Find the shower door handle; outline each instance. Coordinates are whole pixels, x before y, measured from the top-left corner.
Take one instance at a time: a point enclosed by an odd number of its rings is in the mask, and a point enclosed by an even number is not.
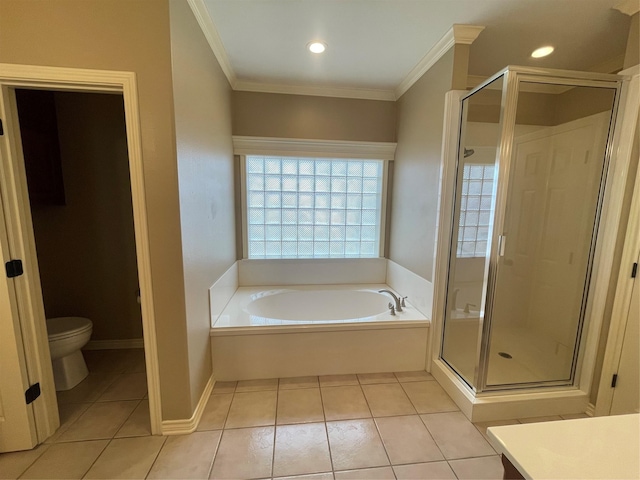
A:
[[[506,240],[506,236],[504,235],[499,235],[498,240],[498,256],[500,257],[504,257],[505,253]]]

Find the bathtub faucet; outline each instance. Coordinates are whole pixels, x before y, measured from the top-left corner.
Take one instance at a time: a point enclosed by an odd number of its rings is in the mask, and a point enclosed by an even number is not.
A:
[[[405,297],[396,296],[394,293],[389,290],[385,289],[381,290],[379,290],[378,293],[386,293],[390,295],[393,299],[395,303],[395,311],[398,312],[403,312],[402,307],[405,306],[404,301]]]

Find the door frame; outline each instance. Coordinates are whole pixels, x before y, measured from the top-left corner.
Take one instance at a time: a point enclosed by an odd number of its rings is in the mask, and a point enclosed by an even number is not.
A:
[[[123,95],[138,272],[140,291],[151,430],[152,434],[161,434],[161,405],[158,358],[150,258],[149,237],[145,192],[140,115],[136,76],[134,72],[95,70],[11,64],[0,64],[0,116],[4,121],[4,135],[0,139],[5,145],[6,159],[0,159],[3,173],[0,179],[0,187],[9,239],[9,246],[12,257],[23,259],[25,270],[24,281],[16,282],[16,286],[25,353],[26,366],[31,383],[41,381],[43,401],[34,403],[34,412],[39,444],[53,434],[59,423],[56,397],[52,371],[33,229],[17,115],[14,88],[27,88],[81,92],[114,93]]]

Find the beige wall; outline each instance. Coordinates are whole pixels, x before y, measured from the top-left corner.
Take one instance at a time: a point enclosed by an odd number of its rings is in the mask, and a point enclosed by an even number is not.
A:
[[[386,101],[295,95],[234,91],[233,96],[233,134],[246,136],[363,141],[395,142],[396,102]]]
[[[140,307],[136,301],[138,281],[123,100],[121,95],[73,93],[56,93],[55,96],[66,206],[32,206],[32,215],[45,308],[47,317],[66,316],[85,316],[93,321],[92,340],[102,340],[142,338],[142,324]]]
[[[437,212],[445,93],[451,89],[454,66],[454,49],[448,52],[435,64],[398,100],[397,145],[395,160],[389,245],[390,259],[429,281],[433,281],[432,275],[437,227]]]
[[[626,49],[625,53],[624,64],[623,63],[625,69],[640,64],[640,13],[636,13],[632,16],[629,30]]]
[[[212,372],[209,330],[211,321],[209,307],[208,288],[235,262],[234,187],[234,166],[231,136],[231,88],[186,2],[171,1],[170,5],[174,100],[176,139],[180,194],[180,202],[189,359],[191,382],[191,401],[194,408]]]
[[[185,307],[177,169],[175,153],[168,0],[114,0],[95,2],[80,0],[30,0],[0,0],[0,62],[7,63],[127,71],[136,72],[141,120],[141,129],[151,262],[159,357],[162,410],[164,420],[189,418],[192,413]]]

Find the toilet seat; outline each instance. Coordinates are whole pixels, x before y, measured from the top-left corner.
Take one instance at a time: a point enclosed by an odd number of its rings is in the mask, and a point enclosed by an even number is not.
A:
[[[59,317],[47,319],[48,338],[50,342],[64,339],[82,334],[88,331],[92,330],[92,323],[89,319],[81,317]]]

